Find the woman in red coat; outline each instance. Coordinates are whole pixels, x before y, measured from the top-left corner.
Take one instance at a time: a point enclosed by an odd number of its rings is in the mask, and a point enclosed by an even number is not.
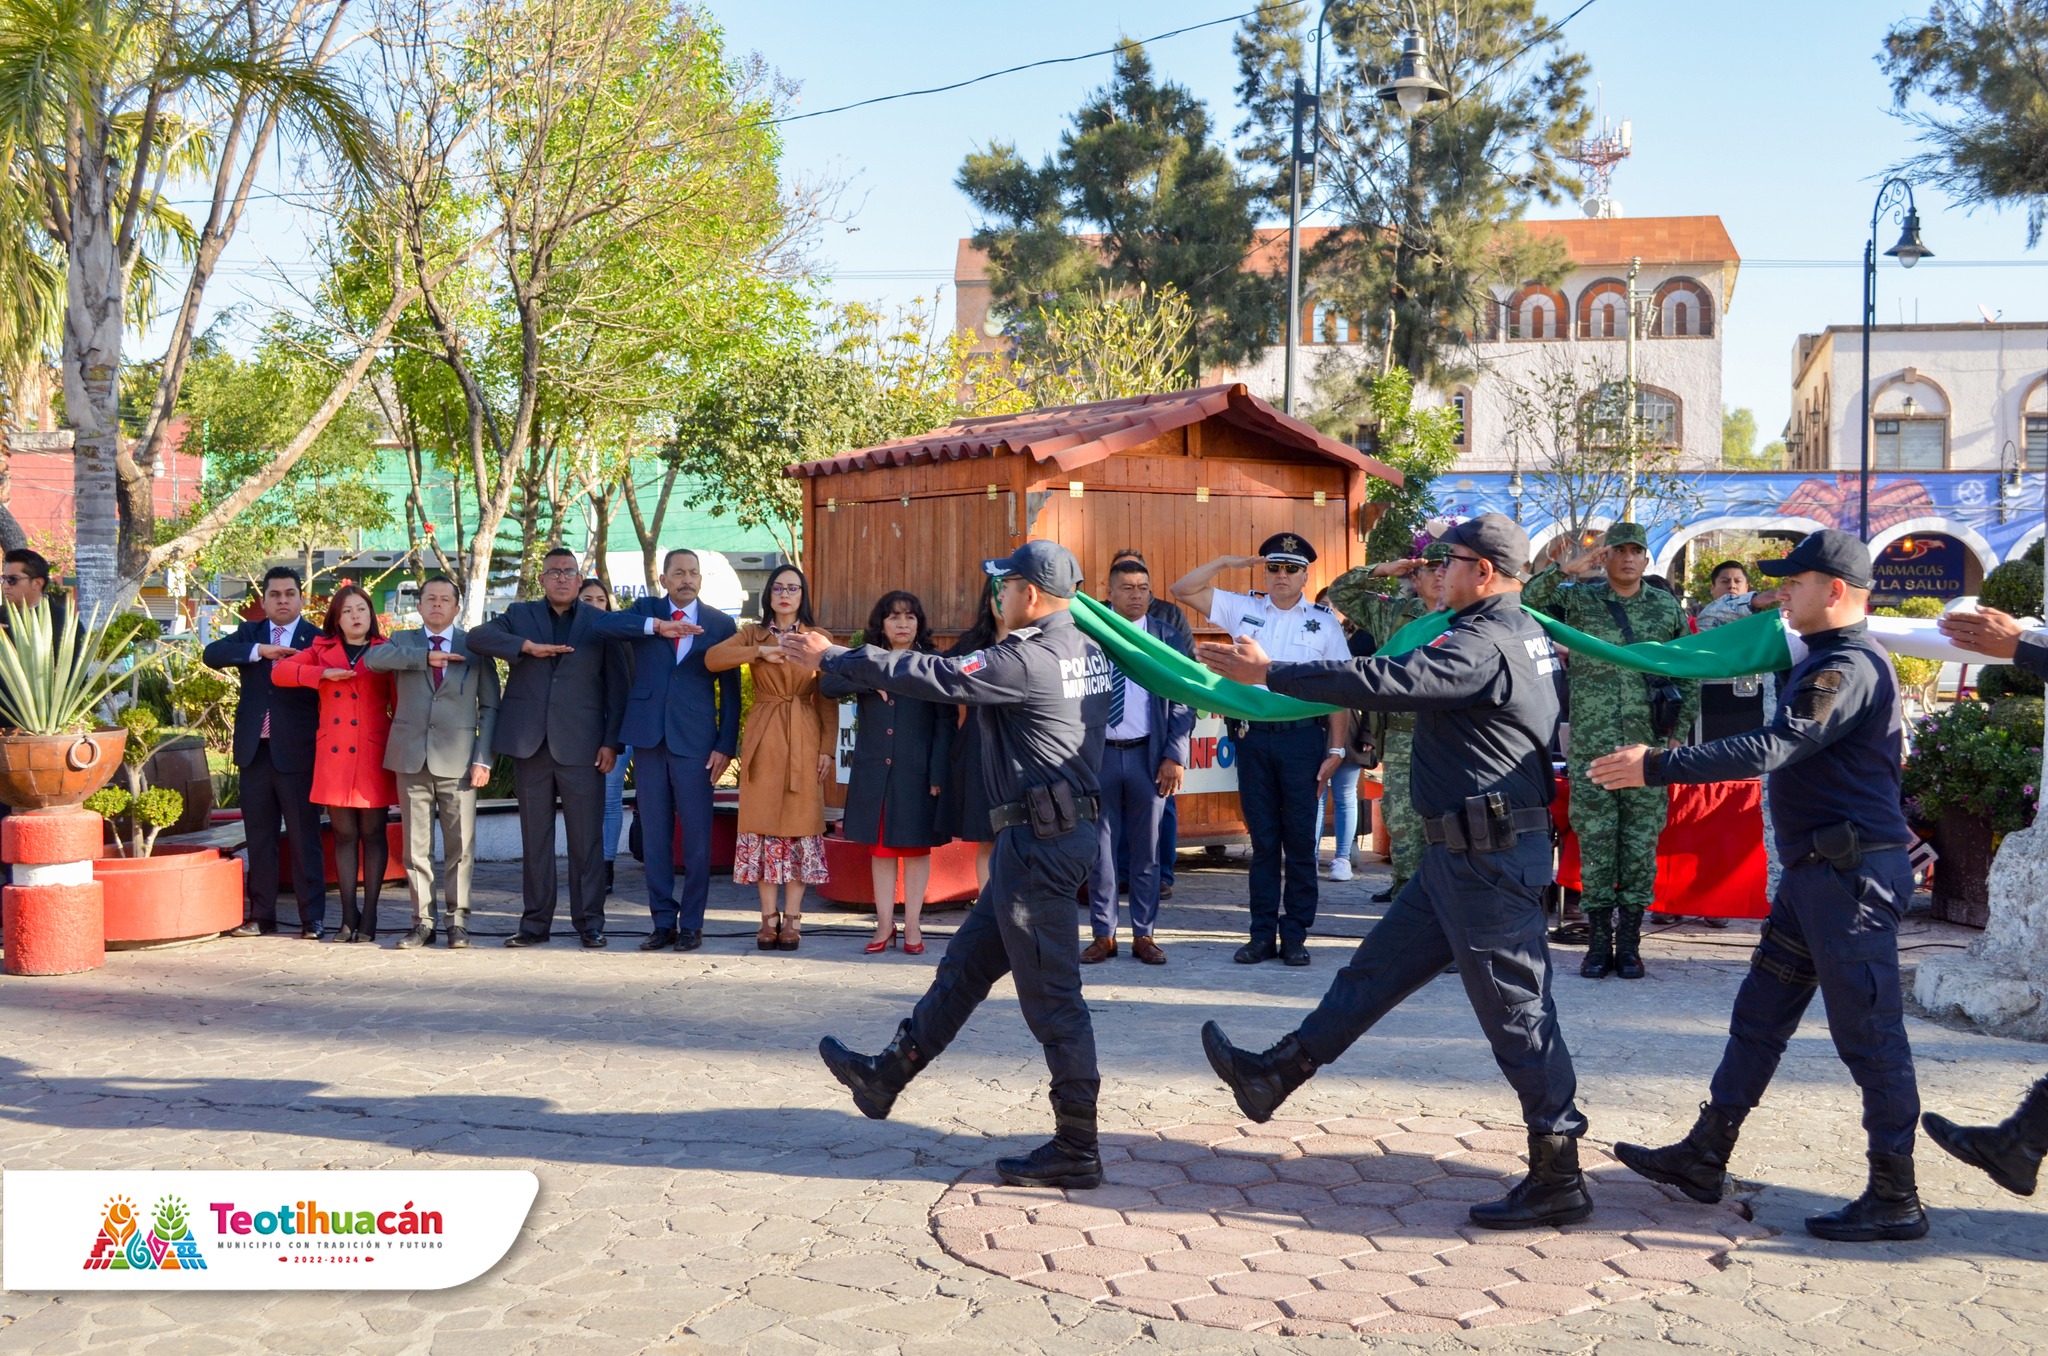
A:
[[[278,687],[318,688],[320,709],[312,789],[313,800],[325,807],[334,830],[342,919],[336,942],[375,941],[380,892],[388,860],[387,808],[396,802],[395,778],[383,767],[393,708],[393,676],[369,670],[364,660],[370,647],[384,643],[369,596],[358,586],[346,585],[336,591],[328,607],[323,635],[301,653],[275,662],[272,677]],[[359,915],[356,891],[360,862],[364,901]]]

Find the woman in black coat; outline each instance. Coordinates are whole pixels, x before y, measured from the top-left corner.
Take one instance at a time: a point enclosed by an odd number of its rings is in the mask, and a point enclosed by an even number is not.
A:
[[[900,860],[904,911],[903,951],[922,955],[921,912],[929,882],[931,848],[949,839],[937,826],[938,808],[949,768],[957,715],[955,707],[870,691],[864,685],[827,673],[820,676],[820,694],[834,698],[855,696],[859,698],[855,747],[842,830],[848,839],[871,847],[871,877],[877,913],[876,933],[864,952],[876,955],[898,940],[893,916]],[[866,642],[892,650],[932,650],[931,633],[920,600],[899,589],[883,595],[874,606],[864,632]]]
[[[988,823],[991,805],[982,775],[979,707],[958,707],[950,761],[937,826],[943,838],[977,842],[977,874],[979,886],[986,887],[995,834]],[[961,657],[998,643],[1009,634],[993,603],[999,581],[991,580],[982,593],[976,622],[945,652],[948,657]]]

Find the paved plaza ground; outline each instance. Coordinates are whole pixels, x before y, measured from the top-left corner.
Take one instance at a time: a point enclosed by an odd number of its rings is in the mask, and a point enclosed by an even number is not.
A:
[[[2048,1348],[2048,1210],[2001,1192],[1922,1142],[1919,1180],[1935,1226],[1924,1242],[1859,1248],[1810,1239],[1799,1220],[1861,1189],[1860,1100],[1829,1046],[1818,1001],[1737,1151],[1747,1213],[1662,1201],[1602,1172],[1608,1233],[1475,1241],[1456,1233],[1458,1203],[1512,1165],[1516,1110],[1453,978],[1435,981],[1293,1099],[1275,1124],[1250,1136],[1199,1051],[1198,1025],[1215,1016],[1244,1044],[1264,1045],[1296,1022],[1373,917],[1383,869],[1325,890],[1312,967],[1233,966],[1246,877],[1231,867],[1185,870],[1162,924],[1171,964],[1148,968],[1123,957],[1086,972],[1105,1078],[1101,1121],[1114,1161],[1103,1205],[991,1196],[985,1165],[1049,1132],[1044,1069],[1006,983],[885,1123],[863,1120],[814,1056],[823,1032],[878,1049],[931,975],[950,915],[938,913],[926,957],[863,958],[859,916],[813,904],[811,936],[794,956],[754,950],[751,893],[719,880],[706,948],[693,955],[633,951],[646,926],[636,868],[622,860],[611,950],[501,948],[516,911],[516,867],[481,869],[478,947],[417,953],[272,938],[112,955],[104,971],[79,978],[0,981],[0,1160],[8,1168],[530,1168],[542,1187],[520,1242],[482,1279],[442,1293],[0,1294],[0,1349],[12,1353],[674,1353],[1343,1352],[1374,1349],[1632,1353],[1656,1350],[2026,1352]],[[1575,949],[1561,948],[1557,997],[1596,1143],[1676,1137],[1703,1096],[1755,925],[1662,931],[1647,944],[1648,979],[1580,981]],[[1910,1024],[1925,1103],[1967,1122],[2001,1118],[2048,1061],[2048,1050],[1917,1019]],[[1109,1267],[1056,1254],[1087,1244],[1099,1258],[1162,1258],[1150,1288],[1102,1280]],[[1170,1276],[1195,1274],[1212,1320],[1264,1323],[1258,1333],[1186,1321]],[[1414,1272],[1361,1308],[1330,1298],[1366,1272]],[[1967,938],[1921,917],[1909,928],[1907,959]],[[1462,1315],[1507,1325],[1402,1332],[1411,1319]],[[1378,1316],[1366,1336],[1315,1331],[1354,1312]],[[1379,1210],[1443,1237],[1410,1246]],[[1014,1280],[960,1259],[999,1250]],[[1246,1199],[1197,1231],[1185,1214]],[[1438,1269],[1471,1285],[1429,1290]],[[1259,1211],[1299,1212],[1292,1231]],[[1412,1269],[1391,1248],[1426,1248]]]

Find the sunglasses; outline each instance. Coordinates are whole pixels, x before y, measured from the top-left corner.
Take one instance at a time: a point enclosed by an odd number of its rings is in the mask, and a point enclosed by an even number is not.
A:
[[[1306,567],[1299,564],[1268,561],[1265,567],[1268,574],[1280,574],[1291,575],[1305,573]]]
[[[1467,563],[1477,563],[1484,558],[1472,555],[1462,555],[1453,553],[1448,558],[1449,561],[1453,561]]]
[[[31,576],[8,573],[0,575],[0,583],[8,587],[19,587],[31,581]]]

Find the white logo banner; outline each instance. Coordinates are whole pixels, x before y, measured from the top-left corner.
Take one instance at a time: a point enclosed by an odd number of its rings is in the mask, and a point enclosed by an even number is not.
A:
[[[0,1179],[0,1288],[16,1292],[87,1290],[434,1290],[464,1284],[497,1264],[515,1240],[537,1194],[538,1180],[528,1171],[8,1171]]]

